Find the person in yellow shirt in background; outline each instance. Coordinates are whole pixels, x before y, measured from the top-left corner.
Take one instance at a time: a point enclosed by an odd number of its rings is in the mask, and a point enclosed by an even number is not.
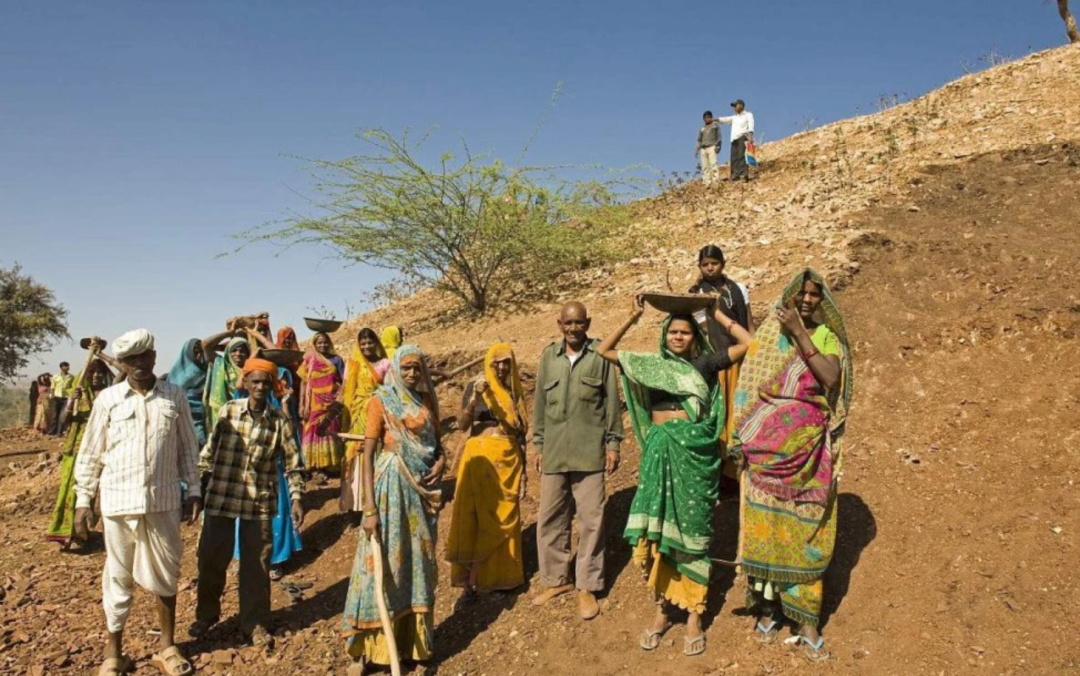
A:
[[[68,362],[61,362],[59,372],[51,377],[53,418],[48,434],[59,436],[65,432],[65,426],[61,415],[68,399],[73,392],[74,375],[70,373],[70,366]]]

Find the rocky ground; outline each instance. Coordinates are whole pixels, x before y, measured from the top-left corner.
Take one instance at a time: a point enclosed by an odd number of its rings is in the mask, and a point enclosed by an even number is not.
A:
[[[755,644],[741,611],[744,583],[719,568],[709,601],[707,654],[683,658],[679,627],[654,654],[640,652],[636,638],[653,610],[620,532],[636,480],[637,446],[626,443],[623,466],[609,485],[609,581],[600,619],[582,624],[569,598],[536,610],[527,600],[537,589],[535,544],[536,481],[525,504],[527,588],[455,611],[456,590],[441,587],[436,611],[438,660],[429,670],[446,674],[782,674],[1054,674],[1080,671],[1075,610],[1080,598],[1074,572],[1080,540],[1080,455],[1078,451],[1080,291],[1075,262],[1080,252],[1080,95],[1071,83],[1080,68],[1080,49],[1062,48],[963,79],[918,100],[765,146],[766,167],[759,181],[707,191],[684,185],[643,206],[640,228],[656,245],[632,261],[560,281],[555,293],[587,300],[600,335],[621,320],[638,288],[689,285],[693,249],[714,240],[729,252],[735,277],[750,282],[759,316],[797,266],[808,264],[830,272],[854,342],[857,383],[840,498],[838,550],[826,579],[825,633],[834,660],[811,666],[789,646]],[[99,582],[103,553],[63,554],[41,539],[57,488],[56,445],[30,432],[7,431],[0,441],[0,674],[92,674],[103,642]],[[357,533],[337,510],[335,488],[313,488],[306,496],[305,551],[288,572],[315,585],[297,602],[276,587],[274,599],[278,646],[271,654],[239,646],[234,617],[211,639],[183,643],[205,674],[342,674],[345,662],[337,632]],[[428,293],[359,319],[374,326],[397,322],[442,363],[461,363],[498,338],[513,341],[528,372],[544,344],[553,337],[556,300],[481,320],[445,320],[445,302]],[[129,626],[128,647],[145,675],[155,638],[151,599],[140,593]],[[728,500],[717,511],[716,557],[732,558],[736,544],[737,504]],[[182,628],[192,621],[195,529],[188,529],[179,610]],[[659,318],[653,313],[627,338],[631,346],[652,347]],[[460,380],[441,390],[448,411],[460,393]],[[236,611],[233,584],[225,613]]]

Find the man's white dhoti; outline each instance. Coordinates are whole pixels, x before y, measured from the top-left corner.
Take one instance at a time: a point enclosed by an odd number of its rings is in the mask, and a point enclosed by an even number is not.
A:
[[[180,509],[139,515],[128,515],[103,518],[105,543],[107,556],[102,577],[103,604],[109,633],[116,633],[123,629],[131,608],[135,583],[157,596],[166,597],[175,596],[177,592],[183,543],[180,532]]]

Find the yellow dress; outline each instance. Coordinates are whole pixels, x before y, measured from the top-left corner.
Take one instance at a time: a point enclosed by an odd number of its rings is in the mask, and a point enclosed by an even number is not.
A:
[[[526,430],[523,392],[515,358],[509,344],[496,344],[489,349],[485,362],[485,381],[488,386],[483,395],[483,402],[498,426],[494,433],[472,437],[467,442],[459,464],[451,524],[446,551],[446,560],[451,563],[451,582],[453,586],[466,587],[472,584],[481,592],[512,589],[524,585],[520,504],[519,495],[524,468],[521,442]],[[493,362],[511,359],[510,388],[505,387],[495,374]]]

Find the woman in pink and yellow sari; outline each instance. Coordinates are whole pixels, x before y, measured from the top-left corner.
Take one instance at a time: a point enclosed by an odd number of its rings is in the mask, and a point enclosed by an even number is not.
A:
[[[828,659],[819,629],[823,592],[823,577],[833,555],[836,536],[837,492],[842,457],[841,440],[854,386],[849,345],[842,317],[822,276],[807,268],[795,276],[776,305],[774,313],[760,327],[748,351],[740,373],[734,405],[735,437],[731,450],[737,460],[746,466],[741,563],[749,578],[747,604],[757,617],[756,628],[760,643],[773,643],[784,618],[795,624],[811,661]]]
[[[334,353],[333,343],[326,333],[317,333],[312,340],[313,347],[308,349],[297,373],[302,380],[300,404],[300,415],[303,426],[302,445],[305,466],[315,471],[316,483],[325,483],[327,473],[337,474],[341,469],[343,458],[343,445],[337,435],[341,430],[341,414],[344,408],[339,401],[344,381],[344,361]]]

